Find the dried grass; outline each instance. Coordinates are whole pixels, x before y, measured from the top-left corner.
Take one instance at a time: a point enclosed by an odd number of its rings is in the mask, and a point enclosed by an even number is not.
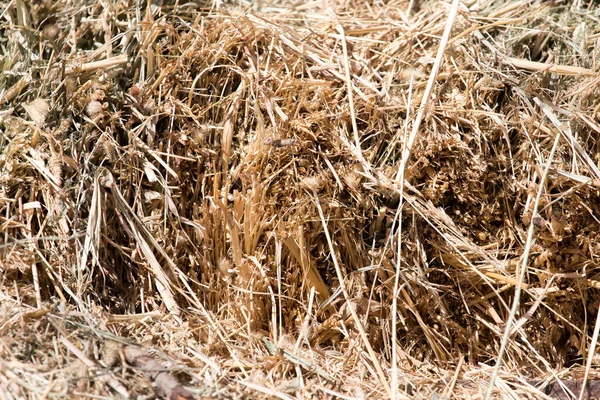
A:
[[[598,390],[596,356],[600,302],[600,209],[598,50],[600,9],[595,3],[526,1],[445,3],[432,1],[203,3],[175,1],[3,1],[0,10],[0,392],[6,398],[152,396],[164,389],[123,356],[115,368],[107,343],[139,344],[171,372],[168,382],[182,381],[198,398],[433,398],[568,398],[561,386],[578,398],[585,379],[591,396]]]

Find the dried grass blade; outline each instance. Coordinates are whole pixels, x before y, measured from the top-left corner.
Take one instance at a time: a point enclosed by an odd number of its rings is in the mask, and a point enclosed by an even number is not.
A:
[[[114,179],[109,171],[105,170],[98,173],[102,173],[101,184],[110,190],[112,194],[117,208],[122,213],[129,225],[130,231],[133,235],[135,240],[146,258],[156,279],[155,284],[168,310],[175,315],[179,315],[181,311],[175,300],[171,286],[172,284],[152,251],[150,244],[161,253],[170,264],[174,265],[168,256],[151,235],[128,204],[114,183]]]
[[[564,65],[543,63],[510,57],[508,57],[507,61],[517,68],[538,71],[547,71],[558,75],[577,76],[597,76],[596,72],[590,69],[579,67]]]
[[[336,28],[339,33],[341,37],[341,40],[344,58],[343,59],[344,64],[345,80],[347,88],[348,101],[350,109],[351,118],[353,133],[354,140],[356,148],[361,160],[363,159],[362,151],[361,150],[361,146],[356,119],[356,113],[355,109],[353,92],[352,81],[350,73],[350,68],[348,56],[348,52],[346,39],[344,29],[340,24]]]
[[[586,392],[586,387],[594,357],[596,353],[596,347],[600,330],[600,305],[597,313],[597,317],[592,337],[592,341],[588,350],[585,372],[584,378],[581,391],[579,396],[579,400],[582,400]]]
[[[90,359],[65,337],[64,336],[60,338],[62,343],[80,360],[86,365],[90,368],[94,369],[98,369],[96,363]],[[107,381],[110,386],[122,396],[126,398],[130,397],[129,393],[125,387],[121,383],[111,376],[103,374],[99,374],[98,378],[103,381]]]
[[[284,243],[292,255],[301,266],[305,274],[305,277],[316,290],[321,301],[325,301],[330,298],[331,295],[328,287],[325,283],[313,264],[310,260],[306,250],[300,248],[293,238],[290,237],[283,240]]]
[[[102,205],[100,201],[100,170],[95,175],[93,183],[93,190],[92,199],[90,205],[90,210],[88,218],[88,223],[85,236],[83,250],[80,261],[79,270],[81,272],[85,270],[87,265],[88,256],[91,251],[94,266],[98,264],[98,253],[100,237],[100,229],[102,217]]]
[[[351,314],[356,327],[359,332],[364,345],[367,350],[371,361],[376,370],[381,384],[389,396],[392,397],[392,391],[378,359],[370,343],[369,339],[353,305],[345,285],[345,279],[340,268],[324,215],[316,191],[313,190],[313,195],[327,241],[330,253],[335,269],[338,280],[347,305],[347,307]]]
[[[104,69],[112,67],[118,65],[126,63],[128,59],[127,55],[121,55],[98,61],[91,62],[80,65],[75,65],[68,67],[65,71],[67,75],[88,72],[93,71],[99,69]]]
[[[295,364],[299,364],[307,370],[312,371],[321,377],[331,382],[335,381],[334,377],[321,368],[320,366],[309,360],[296,355],[289,351],[282,348],[278,348],[275,344],[271,342],[265,337],[262,338],[264,344],[272,355],[282,354],[284,358],[291,362]]]
[[[502,359],[506,350],[510,336],[514,320],[520,301],[522,286],[528,266],[529,256],[533,242],[533,238],[535,227],[533,221],[538,211],[540,201],[545,185],[553,158],[557,150],[561,135],[557,133],[540,181],[532,212],[531,221],[529,225],[528,233],[525,248],[522,257],[522,263],[519,278],[519,284],[516,288],[512,306],[510,312],[506,325],[501,345],[485,397],[486,400],[491,398],[496,379],[502,363]],[[552,112],[537,98],[534,98],[534,100],[546,114]]]
[[[422,100],[415,119],[411,133],[405,146],[402,153],[402,157],[395,180],[399,182],[404,180],[405,170],[408,163],[413,145],[420,128],[421,123],[424,117],[427,106],[430,101],[433,88],[435,82],[442,63],[445,51],[458,10],[460,4],[460,0],[453,0],[449,15],[447,20],[445,29],[438,48],[438,52],[423,95]]]
[[[233,94],[234,98],[227,112],[224,125],[222,140],[222,170],[225,175],[227,172],[230,160],[234,130],[240,106],[246,87],[246,80],[242,79],[235,93]]]

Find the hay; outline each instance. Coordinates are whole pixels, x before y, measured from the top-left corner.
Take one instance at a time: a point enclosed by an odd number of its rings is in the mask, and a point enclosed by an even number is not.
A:
[[[5,398],[149,396],[173,393],[200,398],[374,398],[489,397],[533,398],[578,396],[588,380],[587,395],[597,394],[595,349],[600,305],[599,170],[598,6],[591,2],[440,2],[434,1],[205,3],[174,1],[2,1],[0,11],[0,323],[0,389]],[[134,358],[143,357],[142,365],[168,369],[151,376]]]

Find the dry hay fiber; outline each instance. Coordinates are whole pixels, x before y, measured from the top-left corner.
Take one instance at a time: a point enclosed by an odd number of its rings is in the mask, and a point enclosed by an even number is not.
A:
[[[397,313],[397,340],[410,359],[445,365],[463,357],[470,364],[495,361],[513,298],[531,223],[535,228],[518,315],[521,331],[508,344],[506,359],[525,370],[582,363],[598,311],[598,211],[599,203],[597,54],[597,6],[554,2],[512,8],[493,5],[459,13],[407,164],[404,183],[397,180],[402,153],[420,106],[448,12],[436,2],[424,3],[407,15],[405,2],[365,6],[358,2],[336,5],[337,23],[317,7],[246,9],[231,5],[190,8],[175,1],[136,10],[135,2],[120,1],[106,9],[91,2],[59,13],[60,2],[38,2],[21,15],[16,3],[7,8],[0,43],[7,50],[3,60],[12,73],[1,75],[0,193],[3,291],[34,307],[57,297],[85,313],[99,306],[105,313],[122,314],[156,310],[182,314],[201,342],[212,336],[207,320],[234,332],[227,340],[244,342],[250,334],[303,336],[311,346],[347,350],[351,343],[363,343],[349,309],[353,306],[381,363],[390,365],[391,315]],[[343,300],[336,263],[350,299]],[[550,154],[556,135],[560,135],[557,151]],[[533,208],[538,190],[542,193],[537,211]],[[550,159],[548,178],[541,179]]]

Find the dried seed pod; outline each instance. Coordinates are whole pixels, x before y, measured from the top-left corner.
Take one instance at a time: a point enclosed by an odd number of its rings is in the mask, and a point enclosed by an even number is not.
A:
[[[102,104],[98,101],[90,101],[86,107],[86,113],[92,118],[93,118],[101,114],[103,110]]]
[[[61,154],[53,153],[50,158],[49,163],[49,168],[52,175],[55,179],[56,184],[60,187],[62,187],[62,158]]]
[[[27,104],[23,104],[23,108],[25,109],[31,120],[35,125],[39,127],[43,126],[45,122],[49,112],[50,108],[47,100],[38,98]]]
[[[290,146],[297,144],[297,140],[293,138],[285,139],[275,139],[269,138],[264,141],[264,144],[273,146],[274,147],[278,148]]]

